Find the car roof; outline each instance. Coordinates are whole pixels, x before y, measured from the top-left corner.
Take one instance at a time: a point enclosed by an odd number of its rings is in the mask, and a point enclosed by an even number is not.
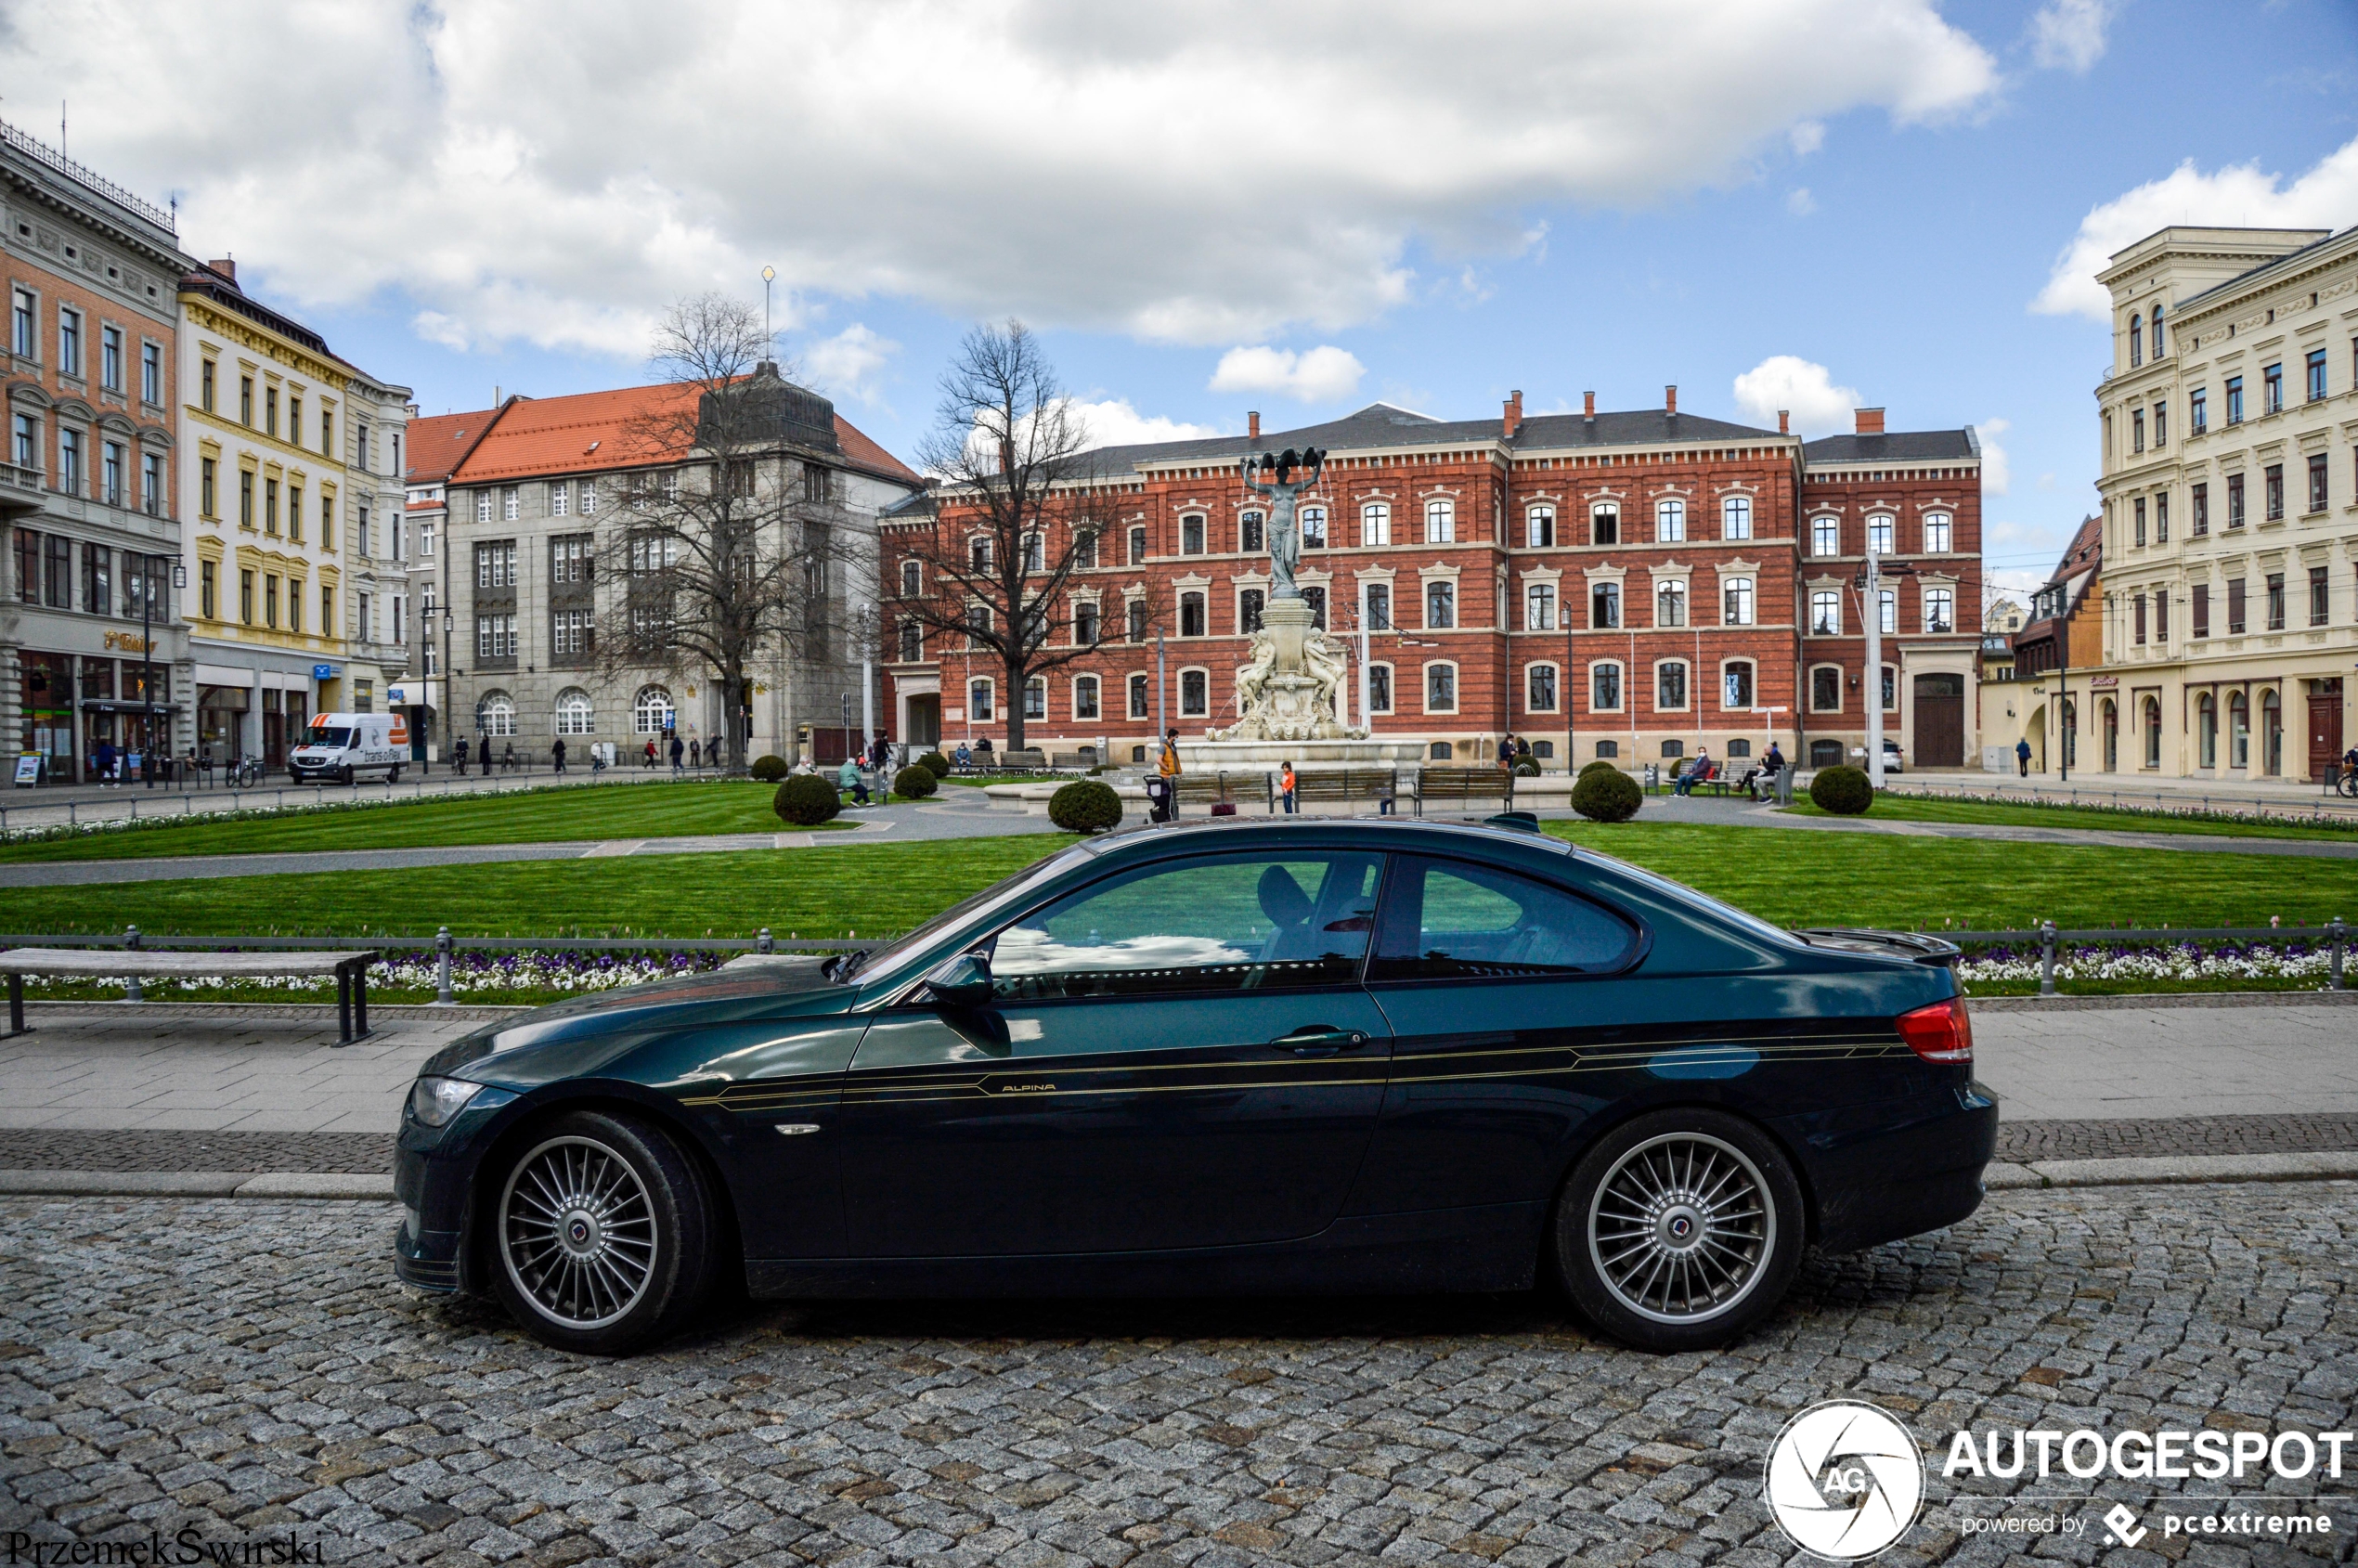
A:
[[[1393,847],[1438,846],[1447,842],[1573,856],[1573,844],[1539,832],[1535,816],[1519,823],[1471,819],[1451,821],[1411,818],[1289,817],[1258,818],[1228,817],[1142,825],[1104,836],[1092,846],[1099,854],[1151,852],[1163,848],[1203,848],[1224,842],[1262,842],[1292,838],[1315,838],[1328,843],[1359,841]]]

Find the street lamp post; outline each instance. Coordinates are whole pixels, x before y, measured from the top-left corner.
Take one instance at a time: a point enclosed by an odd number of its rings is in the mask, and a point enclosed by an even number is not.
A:
[[[442,672],[445,688],[442,713],[444,723],[444,748],[446,757],[455,756],[452,728],[455,695],[454,672],[451,662],[451,641],[456,616],[447,603],[443,611],[444,658],[442,662]]]

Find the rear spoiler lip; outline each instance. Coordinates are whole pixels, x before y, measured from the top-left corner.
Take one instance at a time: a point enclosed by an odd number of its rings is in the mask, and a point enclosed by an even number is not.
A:
[[[1859,927],[1797,928],[1793,934],[1807,942],[1813,938],[1828,938],[1834,943],[1860,943],[1898,950],[1894,956],[1903,955],[1921,965],[1952,969],[1963,952],[1957,944],[1926,934]]]

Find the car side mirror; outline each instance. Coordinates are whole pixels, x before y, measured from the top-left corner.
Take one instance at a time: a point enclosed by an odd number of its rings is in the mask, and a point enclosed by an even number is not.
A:
[[[926,988],[935,999],[956,1007],[978,1007],[988,1002],[991,995],[992,978],[988,958],[979,952],[968,952],[958,955],[940,965],[926,978]]]

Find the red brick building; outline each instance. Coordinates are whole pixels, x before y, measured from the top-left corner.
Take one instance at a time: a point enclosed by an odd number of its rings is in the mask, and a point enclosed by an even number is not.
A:
[[[1445,421],[1380,403],[1326,425],[1242,436],[1105,449],[1094,455],[1097,564],[1077,573],[1055,637],[1096,641],[1099,652],[1033,679],[1024,701],[1030,744],[1061,751],[1104,743],[1117,762],[1141,758],[1160,719],[1191,736],[1235,720],[1233,685],[1268,590],[1262,503],[1240,485],[1236,464],[1247,452],[1317,447],[1329,453],[1318,490],[1303,496],[1302,586],[1353,661],[1349,722],[1421,743],[1435,760],[1492,757],[1502,732],[1523,734],[1550,769],[1603,757],[1628,764],[1694,754],[1756,756],[1774,736],[1803,764],[1830,761],[1864,742],[1864,603],[1858,579],[1871,534],[1886,564],[1885,727],[1916,764],[1918,735],[1937,745],[1921,765],[1961,765],[1971,754],[1980,590],[1979,447],[1971,430],[1885,434],[1879,410],[1860,409],[1858,434],[1815,442],[1677,411],[1675,387],[1653,410],[1523,416],[1518,393],[1496,419]],[[1003,672],[958,638],[902,621],[888,653],[887,706],[899,740],[1007,744]],[[880,517],[887,616],[894,594],[926,591],[912,553],[915,534],[960,527],[957,494],[938,490]]]

